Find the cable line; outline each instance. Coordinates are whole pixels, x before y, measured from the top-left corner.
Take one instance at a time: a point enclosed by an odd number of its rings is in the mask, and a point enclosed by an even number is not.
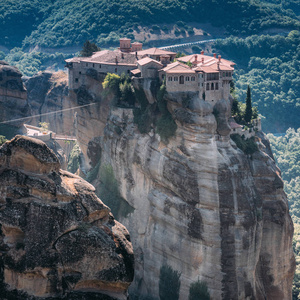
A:
[[[29,119],[36,117],[49,115],[66,111],[73,110],[79,108],[85,107],[97,104],[98,103],[92,103],[84,105],[83,105],[71,108],[70,108],[59,110],[52,112],[45,113],[31,116],[27,117],[20,118],[11,120],[5,121],[0,122],[0,124],[5,124],[13,122],[18,121]]]

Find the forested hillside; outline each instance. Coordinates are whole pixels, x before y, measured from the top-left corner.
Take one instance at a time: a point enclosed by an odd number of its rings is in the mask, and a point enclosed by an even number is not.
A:
[[[146,0],[94,0],[90,1],[72,0],[54,0],[50,1],[42,0],[0,0],[0,44],[8,47],[33,46],[38,45],[44,47],[55,47],[81,45],[88,39],[99,44],[109,44],[116,41],[120,36],[128,35],[132,38],[132,30],[139,25],[168,24],[180,21],[189,22],[210,23],[215,26],[225,28],[229,34],[242,35],[257,33],[265,29],[277,28],[299,29],[299,21],[295,16],[299,7],[294,0],[284,1],[291,4],[286,7],[282,5],[266,3],[260,1],[240,0],[223,1],[219,0],[169,0],[165,1],[159,0],[152,1]]]
[[[277,137],[271,134],[268,135],[270,140],[274,156],[278,166],[281,170],[281,174],[284,181],[284,189],[287,194],[289,203],[290,211],[294,224],[295,230],[294,235],[293,246],[296,258],[296,262],[297,266],[296,271],[293,288],[293,300],[299,299],[300,295],[300,201],[299,197],[300,193],[300,128],[296,131],[293,129],[288,129],[284,136]]]
[[[291,31],[286,37],[279,35],[272,36],[266,35],[255,35],[244,38],[231,37],[224,40],[220,40],[215,43],[215,47],[223,52],[227,58],[231,59],[236,62],[235,81],[236,89],[239,100],[245,100],[247,86],[251,85],[252,97],[253,103],[258,106],[258,110],[264,117],[262,121],[264,131],[269,132],[285,132],[289,127],[296,128],[300,127],[300,31]]]

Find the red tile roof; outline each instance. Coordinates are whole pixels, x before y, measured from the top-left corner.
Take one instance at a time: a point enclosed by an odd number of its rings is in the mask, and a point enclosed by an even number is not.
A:
[[[177,74],[181,73],[190,74],[195,74],[195,71],[193,70],[188,66],[180,62],[177,61],[168,65],[160,71],[164,71],[168,74]]]
[[[137,63],[142,66],[150,63],[153,62],[161,66],[162,67],[163,65],[159,62],[158,61],[148,57],[145,57],[145,58],[138,60]]]
[[[176,55],[176,53],[174,52],[172,52],[156,48],[152,48],[148,49],[139,51],[137,51],[137,55],[139,56],[148,55]]]

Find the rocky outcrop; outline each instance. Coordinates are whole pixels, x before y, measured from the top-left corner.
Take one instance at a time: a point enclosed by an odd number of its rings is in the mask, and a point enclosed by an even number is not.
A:
[[[30,78],[25,82],[28,93],[28,101],[32,112],[32,116],[39,115],[36,117],[32,118],[30,124],[32,125],[39,126],[39,122],[45,122],[49,123],[49,130],[61,134],[72,136],[75,134],[74,125],[74,115],[77,110],[70,109],[75,106],[68,97],[67,80],[67,75],[62,71],[54,73],[45,71],[46,72],[41,72]]]
[[[115,220],[108,207],[101,202],[94,193],[95,188],[79,177],[67,172],[60,170],[59,161],[52,151],[40,140],[17,136],[12,140],[5,143],[0,149],[0,179],[1,183],[0,192],[0,247],[1,251],[0,262],[0,291],[1,299],[112,299],[126,299],[127,290],[133,278],[133,251],[128,232],[125,227]]]
[[[17,68],[9,65],[5,61],[0,61],[0,121],[6,121],[15,119],[19,119],[30,115],[30,109],[27,100],[27,92],[21,78],[22,74]],[[23,124],[23,120],[19,120],[18,122],[8,123],[13,126],[19,127]]]
[[[180,299],[184,300],[188,298],[190,284],[199,280],[206,283],[212,299],[291,299],[291,289],[295,265],[292,247],[293,224],[289,215],[287,201],[279,171],[270,155],[270,149],[266,149],[266,137],[261,133],[255,138],[260,150],[251,155],[244,154],[230,138],[225,114],[230,114],[230,100],[221,102],[215,107],[191,94],[188,99],[182,94],[173,95],[169,94],[168,107],[177,123],[176,135],[165,145],[153,128],[149,134],[140,134],[133,120],[133,113],[131,109],[113,109],[102,136],[98,140],[101,165],[98,179],[100,183],[108,176],[101,171],[101,166],[111,165],[115,177],[119,184],[119,191],[122,197],[133,208],[127,216],[120,214],[120,221],[130,230],[136,254],[135,280],[131,290],[132,294],[158,297],[160,269],[164,265],[168,265],[181,274]],[[123,129],[116,133],[115,127]]]
[[[230,116],[231,106],[230,100],[221,100],[214,107],[198,97],[196,93],[168,94],[168,108],[177,124],[176,134],[167,145],[162,142],[153,125],[148,134],[140,134],[135,123],[132,109],[118,108],[109,105],[111,98],[100,99],[101,86],[95,78],[85,78],[85,86],[76,91],[70,91],[70,100],[75,105],[83,105],[96,103],[94,107],[83,107],[76,113],[75,128],[79,144],[93,167],[93,176],[99,170],[97,179],[93,181],[97,191],[107,203],[117,209],[120,220],[130,231],[136,255],[135,278],[130,293],[140,298],[144,295],[158,298],[160,270],[163,265],[168,265],[180,273],[180,300],[187,300],[190,284],[199,280],[206,283],[212,299],[276,299],[291,299],[291,289],[295,265],[292,249],[293,226],[288,211],[287,201],[279,171],[275,164],[266,136],[259,132],[255,135],[259,150],[250,155],[240,150],[230,138],[230,129],[227,121]],[[150,104],[156,101],[151,89],[151,81],[136,81],[137,88],[143,88]],[[111,189],[107,189],[103,195],[103,183],[111,182]]]

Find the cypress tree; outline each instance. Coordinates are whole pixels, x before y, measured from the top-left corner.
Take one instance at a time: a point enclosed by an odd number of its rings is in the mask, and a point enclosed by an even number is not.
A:
[[[85,43],[84,43],[82,51],[80,52],[80,56],[85,57],[87,57],[92,56],[93,52],[96,52],[102,50],[94,43],[92,43],[88,40],[87,39]]]
[[[252,106],[250,86],[248,85],[247,91],[246,102],[246,107],[245,114],[244,118],[246,123],[249,123],[251,121],[252,117]]]

